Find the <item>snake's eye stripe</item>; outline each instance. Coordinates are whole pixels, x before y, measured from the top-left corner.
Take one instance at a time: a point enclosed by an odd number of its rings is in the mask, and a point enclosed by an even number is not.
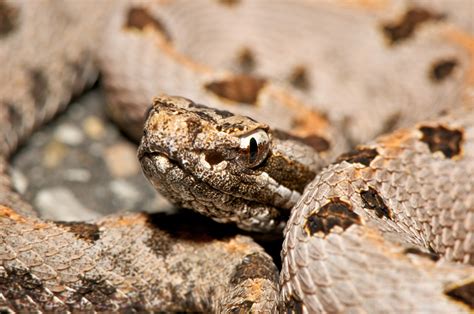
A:
[[[247,167],[251,168],[256,166],[260,164],[266,157],[268,153],[270,146],[270,139],[268,135],[263,129],[258,129],[246,135],[241,137],[240,144],[240,154],[239,161],[243,163]]]

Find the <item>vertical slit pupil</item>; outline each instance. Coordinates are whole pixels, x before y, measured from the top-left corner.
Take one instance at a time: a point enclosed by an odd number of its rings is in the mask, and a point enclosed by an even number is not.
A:
[[[254,163],[257,158],[258,154],[258,145],[256,139],[252,137],[250,140],[249,144],[249,159],[250,163]]]

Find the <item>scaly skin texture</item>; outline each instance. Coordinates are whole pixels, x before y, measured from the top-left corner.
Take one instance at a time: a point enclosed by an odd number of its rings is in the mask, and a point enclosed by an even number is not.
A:
[[[178,97],[163,97],[155,99],[146,124],[138,155],[145,174],[158,191],[180,206],[191,208],[220,222],[234,222],[243,229],[263,231],[278,230],[287,219],[290,211],[300,197],[304,187],[308,184],[327,162],[317,151],[300,139],[296,139],[281,131],[271,130],[268,126],[243,116],[235,115],[227,111],[210,109],[186,99]],[[245,145],[250,139],[255,139],[255,146]],[[257,137],[263,133],[264,139]]]
[[[231,312],[234,308],[256,311],[275,311],[278,297],[277,270],[269,256],[248,237],[237,235],[235,230],[189,214],[172,216],[135,214],[111,216],[95,222],[50,222],[20,215],[10,208],[0,207],[1,264],[0,269],[0,308],[18,311],[150,311],[154,310]]]
[[[97,69],[94,65],[95,45],[100,37],[102,24],[113,11],[114,1],[66,1],[10,2],[0,1],[0,59],[4,65],[0,87],[0,309],[20,312],[41,311],[177,311],[232,312],[240,309],[259,312],[276,311],[278,293],[277,270],[270,257],[251,238],[237,234],[235,230],[190,215],[174,216],[135,214],[110,216],[97,221],[70,223],[45,221],[37,217],[31,205],[21,199],[12,187],[8,169],[8,158],[22,140],[66,105],[71,97],[97,78]],[[78,12],[90,12],[87,18],[77,16]]]
[[[7,170],[10,154],[34,129],[50,119],[102,72],[112,118],[136,140],[141,136],[146,107],[153,97],[163,93],[181,95],[203,104],[249,116],[266,124],[240,117],[243,126],[281,128],[286,133],[270,133],[272,153],[261,161],[269,162],[280,144],[290,160],[307,160],[301,175],[314,166],[314,171],[346,149],[348,143],[366,142],[377,135],[454,108],[453,114],[380,139],[355,152],[341,156],[338,162],[325,169],[306,189],[287,226],[281,277],[283,308],[298,312],[344,312],[352,309],[374,312],[426,311],[457,312],[472,309],[473,187],[472,101],[474,46],[472,36],[472,2],[466,1],[370,1],[178,1],[0,1],[0,163],[0,309],[22,311],[178,310],[275,312],[277,305],[277,271],[270,258],[250,239],[201,218],[135,214],[110,216],[94,222],[61,223],[42,220],[12,188]],[[294,200],[297,183],[288,162],[283,169],[290,174],[277,180],[271,166],[261,170],[261,163],[242,168],[232,156],[243,133],[221,132],[215,128],[225,117],[213,110],[186,107],[184,99],[161,97],[151,113],[140,155],[152,183],[178,203],[193,207],[219,221],[232,221],[247,229],[263,231],[277,228]],[[174,136],[190,139],[189,131],[197,125],[208,127],[201,136],[204,152],[211,145],[230,145],[230,149],[209,156],[178,141]],[[163,122],[178,123],[174,133],[152,129]],[[259,183],[254,172],[269,174],[261,194],[255,191]],[[310,156],[294,136],[300,136],[318,152]],[[211,115],[211,121],[196,120],[198,112]],[[162,169],[173,171],[174,176],[163,176]],[[167,115],[173,107],[181,114]],[[169,143],[176,145],[177,151],[169,151]],[[223,174],[234,179],[222,181]],[[168,109],[158,107],[168,101]],[[259,205],[248,211],[250,203]],[[441,256],[441,262],[430,261]]]
[[[455,111],[438,119],[420,123],[413,128],[397,131],[339,157],[338,162],[325,169],[307,187],[303,196],[293,210],[287,225],[282,253],[283,265],[281,274],[282,298],[286,306],[306,312],[334,312],[365,311],[385,313],[420,312],[441,313],[467,311],[474,306],[473,286],[474,282],[474,185],[474,112],[471,106]],[[464,266],[452,262],[469,264]]]

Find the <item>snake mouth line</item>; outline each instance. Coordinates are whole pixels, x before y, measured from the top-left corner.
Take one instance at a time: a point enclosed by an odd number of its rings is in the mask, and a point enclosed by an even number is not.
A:
[[[212,204],[219,212],[222,206],[237,206],[242,207],[244,203],[251,207],[253,206],[265,208],[272,207],[278,212],[277,216],[273,217],[276,222],[286,221],[289,217],[291,211],[288,209],[277,207],[270,203],[261,202],[243,195],[238,195],[216,188],[208,183],[197,177],[187,170],[177,161],[171,158],[166,154],[161,152],[139,151],[138,157],[142,166],[147,158],[149,161],[157,171],[156,172],[162,175],[161,179],[167,181],[169,170],[165,172],[157,169],[157,162],[159,158],[165,158],[168,165],[177,169],[182,173],[184,177],[188,176],[193,178],[194,181],[192,186],[188,186],[190,190],[197,189],[202,193],[202,190],[207,190],[211,194],[220,193],[229,196],[228,204],[220,204],[212,200],[206,200],[206,203]],[[151,181],[158,179],[146,175],[148,179]],[[220,218],[220,216],[211,214],[207,216]],[[163,186],[163,182],[157,181],[159,186]],[[171,193],[168,191],[159,191],[162,193]],[[178,199],[178,204],[182,202]],[[176,198],[176,194],[172,197]],[[190,206],[182,206],[186,208]],[[230,215],[229,218],[234,216]],[[145,174],[146,174],[146,170],[144,170]]]

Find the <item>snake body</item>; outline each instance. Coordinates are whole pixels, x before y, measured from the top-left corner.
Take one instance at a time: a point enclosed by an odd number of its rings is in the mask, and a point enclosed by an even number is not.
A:
[[[186,310],[224,312],[273,312],[279,310],[298,312],[419,312],[471,311],[474,305],[474,197],[474,131],[472,7],[468,1],[399,2],[253,1],[173,1],[0,1],[0,59],[5,66],[0,85],[0,308],[13,311],[120,311]],[[132,214],[114,215],[92,222],[55,222],[42,220],[11,186],[7,160],[23,140],[67,105],[70,99],[95,80],[100,70],[111,116],[135,141],[142,137],[138,153],[144,172],[154,187],[178,205],[191,208],[219,222],[231,222],[244,229],[259,232],[279,231],[287,218],[280,276],[270,257],[249,236],[239,235],[235,229],[187,213],[183,216]],[[350,150],[353,143],[368,143]],[[151,110],[146,108],[155,95]],[[167,96],[161,94],[181,95],[187,98]]]

